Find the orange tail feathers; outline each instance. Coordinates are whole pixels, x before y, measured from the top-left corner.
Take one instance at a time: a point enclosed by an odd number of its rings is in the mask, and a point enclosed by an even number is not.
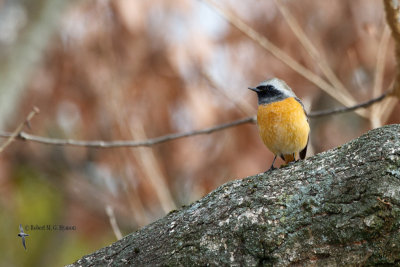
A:
[[[287,164],[290,162],[295,161],[295,155],[293,154],[289,154],[287,155],[283,155],[286,165]]]

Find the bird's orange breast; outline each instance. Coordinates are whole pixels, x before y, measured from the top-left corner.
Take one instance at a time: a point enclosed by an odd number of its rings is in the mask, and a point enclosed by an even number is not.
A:
[[[257,121],[259,131],[261,138],[270,151],[277,155],[289,155],[301,151],[307,144],[309,132],[310,130],[306,115],[302,106],[295,98],[291,97],[280,101],[258,106]]]

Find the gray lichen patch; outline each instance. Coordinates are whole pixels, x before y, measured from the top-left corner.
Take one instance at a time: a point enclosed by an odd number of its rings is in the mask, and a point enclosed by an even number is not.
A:
[[[123,262],[128,265],[144,266],[286,266],[290,265],[301,266],[309,265],[326,266],[365,266],[400,264],[400,258],[400,125],[390,125],[369,132],[361,137],[342,146],[325,152],[266,174],[260,174],[224,184],[200,200],[178,211],[174,211],[163,218],[111,245],[81,259],[76,265],[111,265]]]

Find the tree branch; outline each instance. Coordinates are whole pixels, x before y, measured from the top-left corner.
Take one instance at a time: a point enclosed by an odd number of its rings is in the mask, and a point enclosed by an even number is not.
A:
[[[208,128],[181,133],[175,133],[141,141],[87,141],[67,139],[62,139],[43,137],[29,134],[25,132],[21,131],[18,135],[14,137],[16,139],[49,145],[68,146],[102,148],[134,147],[148,147],[177,139],[199,135],[208,134],[218,131],[248,123],[256,123],[256,116],[253,116]],[[339,108],[312,112],[308,114],[308,118],[314,118],[331,115],[352,111],[361,108],[367,107],[384,99],[389,93],[388,91],[377,97],[351,107],[341,107]],[[14,134],[7,132],[0,132],[0,137],[8,138]]]
[[[212,0],[202,0],[209,5],[224,19],[240,31],[275,57],[297,73],[317,86],[339,102],[346,106],[351,106],[355,104],[354,98],[347,92],[336,88],[327,82],[322,78],[309,69],[302,65],[277,46],[272,43],[269,39],[262,35],[243,21],[238,17],[230,12],[222,8]],[[360,116],[367,117],[367,115],[362,109],[357,112]]]
[[[356,109],[368,107],[375,103],[382,101],[385,97],[391,93],[391,90],[385,92],[381,95],[377,97],[353,106],[351,107],[340,107],[335,109],[325,110],[312,112],[307,116],[310,118],[314,118],[331,115],[336,115],[336,114],[348,112],[356,110]]]
[[[20,123],[20,125],[12,132],[8,138],[0,147],[0,153],[9,145],[21,134],[22,130],[26,125],[28,126],[30,125],[30,121],[38,112],[39,114],[39,110],[37,107],[33,107],[32,111],[29,113],[24,122]]]
[[[386,14],[386,20],[391,29],[392,33],[392,37],[394,38],[395,42],[395,52],[397,67],[397,71],[395,80],[393,88],[392,94],[400,98],[400,73],[399,69],[400,59],[400,20],[399,22],[400,14],[400,4],[399,0],[384,0],[384,6]]]
[[[86,141],[66,139],[48,138],[29,134],[25,132],[21,132],[17,137],[17,138],[25,141],[29,141],[48,145],[71,146],[85,147],[104,148],[133,147],[147,147],[181,138],[198,135],[208,134],[246,123],[254,123],[256,119],[254,116],[246,118],[223,124],[199,130],[182,133],[176,133],[162,136],[142,141],[109,141],[111,142],[103,141]],[[13,133],[2,132],[4,133],[0,133],[0,137],[10,137]]]
[[[400,125],[391,125],[375,129],[341,147],[325,152],[268,173],[233,181],[223,185],[200,200],[178,211],[173,211],[163,218],[139,230],[108,246],[82,258],[70,266],[107,266],[111,265],[152,266],[306,266],[353,266],[398,265],[400,261]]]

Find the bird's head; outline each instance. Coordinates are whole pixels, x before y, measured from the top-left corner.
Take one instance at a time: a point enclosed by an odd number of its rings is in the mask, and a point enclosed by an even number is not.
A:
[[[296,96],[289,86],[283,81],[277,78],[271,78],[273,79],[266,80],[260,83],[257,87],[253,88],[249,87],[248,89],[249,89],[256,92],[258,96],[258,102],[260,105],[280,101],[289,97],[296,97]]]

